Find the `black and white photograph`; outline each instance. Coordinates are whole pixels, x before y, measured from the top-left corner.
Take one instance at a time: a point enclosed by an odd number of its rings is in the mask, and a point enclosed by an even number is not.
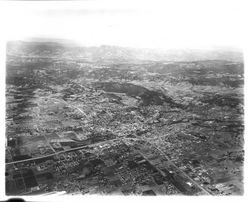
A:
[[[164,197],[193,196],[233,196],[243,197],[247,194],[246,179],[247,171],[245,167],[247,143],[245,107],[245,89],[247,67],[243,29],[245,25],[245,1],[180,1],[92,1],[16,1],[3,2],[1,9],[3,34],[0,39],[4,41],[1,62],[1,106],[1,136],[1,198],[19,197],[28,200],[31,196],[33,201],[52,196],[76,197],[82,201],[85,196],[147,196]]]

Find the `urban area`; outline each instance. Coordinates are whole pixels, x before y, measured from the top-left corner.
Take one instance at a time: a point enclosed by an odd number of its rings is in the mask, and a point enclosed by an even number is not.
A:
[[[135,195],[240,195],[244,194],[243,183],[244,144],[244,97],[243,93],[244,79],[244,67],[242,58],[231,57],[232,53],[218,53],[215,58],[208,57],[201,55],[189,57],[184,54],[182,58],[175,60],[161,57],[149,52],[143,54],[138,50],[111,46],[89,47],[78,47],[56,42],[35,42],[14,41],[7,43],[6,86],[6,169],[5,173],[6,195],[28,195],[47,194],[59,192],[70,194]]]

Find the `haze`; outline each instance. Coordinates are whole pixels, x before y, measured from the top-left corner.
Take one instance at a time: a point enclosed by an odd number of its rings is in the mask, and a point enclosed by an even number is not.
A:
[[[130,47],[171,49],[172,48],[209,48],[212,46],[238,46],[243,44],[242,32],[244,21],[244,8],[243,1],[239,2],[235,1],[209,1],[203,2],[194,0],[187,2],[178,0],[173,2],[164,1],[157,1],[157,5],[154,1],[141,2],[143,1],[108,1],[60,2],[60,5],[52,2],[16,2],[12,5],[10,1],[7,6],[2,7],[4,17],[2,19],[8,18],[8,22],[4,26],[4,36],[9,40],[23,39],[32,37],[49,38],[60,38],[73,40],[79,42],[85,46],[96,46],[105,44]]]

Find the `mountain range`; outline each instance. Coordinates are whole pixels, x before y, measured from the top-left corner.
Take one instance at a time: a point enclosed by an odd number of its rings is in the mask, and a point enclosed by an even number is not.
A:
[[[103,62],[107,61],[118,62],[146,61],[189,61],[212,60],[224,60],[238,62],[243,62],[243,54],[239,50],[231,48],[216,48],[207,50],[191,49],[172,49],[166,50],[152,49],[132,48],[106,45],[86,47],[71,43],[52,41],[9,41],[7,44],[7,55],[25,56],[36,57],[53,57],[60,58],[83,59],[87,61],[94,62]]]

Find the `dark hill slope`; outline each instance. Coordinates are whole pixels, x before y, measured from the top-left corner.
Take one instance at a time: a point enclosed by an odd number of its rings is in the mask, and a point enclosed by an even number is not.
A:
[[[108,82],[107,82],[97,82],[93,84],[96,89],[100,89],[105,91],[107,92],[124,93],[128,96],[136,98],[140,97],[141,101],[142,101],[142,105],[148,106],[149,105],[163,105],[165,102],[173,107],[182,107],[182,106],[176,103],[169,97],[160,92],[149,90],[147,88],[129,83]]]

